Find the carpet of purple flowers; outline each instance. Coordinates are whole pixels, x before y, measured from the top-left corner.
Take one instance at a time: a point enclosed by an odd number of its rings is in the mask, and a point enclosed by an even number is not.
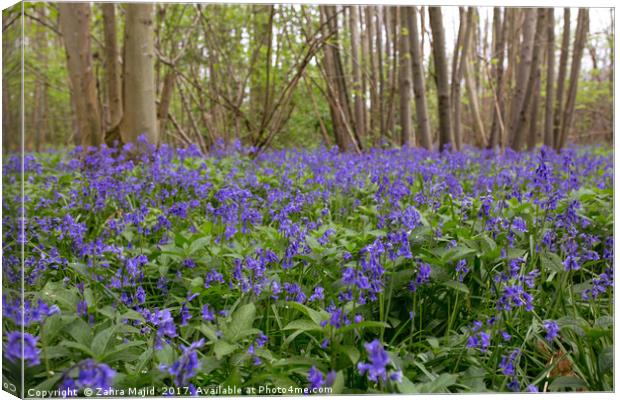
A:
[[[22,158],[6,157],[3,176],[3,325],[4,375],[17,381],[18,365],[25,363],[25,389],[59,389],[167,387],[183,388],[170,394],[203,394],[211,386],[303,388],[307,392],[327,387],[332,393],[613,390],[612,370],[613,274],[613,154],[596,148],[570,148],[558,154],[545,148],[529,153],[497,153],[471,149],[454,153],[434,153],[423,150],[374,150],[362,155],[340,154],[333,149],[273,151],[251,158],[244,149],[218,148],[205,158],[194,149],[146,148],[137,156],[130,148],[41,154],[24,156],[23,194],[25,218],[20,219]],[[20,304],[21,250],[24,254],[24,304]]]

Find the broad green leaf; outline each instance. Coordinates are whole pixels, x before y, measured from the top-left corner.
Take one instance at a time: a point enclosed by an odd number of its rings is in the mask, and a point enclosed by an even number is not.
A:
[[[256,311],[255,305],[252,303],[248,303],[236,309],[232,316],[232,321],[225,327],[224,334],[225,338],[231,342],[235,342],[240,338],[248,335],[248,332],[252,326],[255,317]]]
[[[105,354],[106,349],[117,330],[117,326],[113,325],[113,326],[107,328],[96,334],[91,344],[92,353],[99,357]]]
[[[226,341],[222,340],[220,340],[215,343],[214,348],[214,352],[217,359],[219,360],[223,357],[233,352],[237,349],[237,345],[235,345],[231,344]]]

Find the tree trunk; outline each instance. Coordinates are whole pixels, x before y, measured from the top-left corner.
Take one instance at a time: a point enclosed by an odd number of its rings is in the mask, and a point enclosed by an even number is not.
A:
[[[524,141],[521,128],[526,117],[529,103],[526,95],[529,85],[532,68],[532,63],[536,23],[536,9],[525,9],[526,14],[523,29],[523,40],[521,48],[520,62],[518,67],[515,88],[515,92],[512,100],[511,109],[510,139],[511,147],[517,150],[521,147]]]
[[[534,88],[534,93],[532,97],[530,109],[530,121],[529,132],[527,140],[527,147],[529,151],[533,150],[536,146],[537,136],[538,108],[539,101],[540,95],[540,71],[539,69],[535,77]]]
[[[470,102],[470,106],[474,121],[474,131],[476,135],[476,142],[479,147],[486,147],[487,143],[486,132],[480,110],[480,105],[478,97],[478,87],[479,83],[474,79],[474,75],[471,66],[471,62],[467,56],[470,51],[474,55],[476,48],[475,43],[470,43],[469,50],[465,50],[463,53],[463,60],[464,68],[463,73]],[[475,17],[475,7],[470,7],[468,11],[468,24],[471,24],[473,28]],[[479,70],[479,67],[474,66],[474,70]]]
[[[375,51],[374,40],[376,29],[375,23],[374,6],[366,6],[365,11],[366,24],[367,28],[368,52],[370,63],[370,80],[369,84],[370,98],[370,127],[372,136],[375,138],[375,144],[377,144],[376,139],[378,135],[379,127],[379,109],[378,104],[379,100],[378,95],[378,71],[376,49]]]
[[[459,26],[456,44],[455,45],[452,60],[451,92],[450,93],[452,112],[453,132],[456,150],[459,150],[461,146],[461,140],[462,136],[461,127],[461,83],[464,65],[461,61],[466,59],[467,46],[471,32],[471,26],[466,15],[465,7],[459,7]]]
[[[573,55],[569,80],[569,85],[563,119],[560,133],[560,140],[557,147],[558,150],[562,148],[565,143],[573,122],[577,89],[578,85],[581,63],[589,29],[589,13],[587,8],[580,8],[578,15],[578,21],[573,50]]]
[[[526,88],[521,110],[519,111],[514,133],[512,144],[513,149],[520,151],[523,145],[529,137],[534,136],[533,140],[535,143],[535,132],[529,132],[527,128],[532,126],[528,121],[532,113],[531,109],[533,105],[534,99],[540,94],[536,92],[537,82],[540,78],[540,65],[541,51],[544,31],[546,30],[545,19],[546,11],[541,8],[536,11],[537,15],[535,33],[532,45],[532,57],[530,66],[529,77]]]
[[[352,63],[354,103],[355,128],[357,135],[360,139],[365,137],[364,104],[362,88],[361,60],[359,55],[360,51],[359,15],[359,6],[350,6],[350,18],[351,44],[351,53]]]
[[[413,134],[411,120],[411,97],[412,89],[411,66],[410,62],[411,58],[409,46],[409,41],[407,28],[408,22],[409,7],[400,7],[401,31],[399,59],[400,60],[399,71],[399,88],[401,137],[401,145],[404,147],[412,147],[416,144]]]
[[[503,120],[504,110],[504,98],[503,94],[504,78],[504,69],[503,67],[505,50],[505,30],[507,18],[506,13],[502,23],[501,10],[498,6],[494,8],[493,23],[494,51],[493,57],[494,61],[493,68],[493,74],[495,82],[495,87],[493,115],[489,147],[494,149],[502,145],[501,139],[504,135],[504,124]]]
[[[554,111],[554,147],[559,149],[561,124],[563,111],[564,91],[569,53],[570,35],[570,8],[564,8],[564,19],[563,32],[559,65],[558,77]]]
[[[444,150],[447,145],[454,150],[454,143],[451,123],[450,106],[450,92],[448,80],[448,71],[445,52],[445,35],[443,27],[441,7],[429,7],[429,17],[433,40],[433,55],[435,66],[435,80],[437,88],[438,104],[439,132],[439,146],[440,150]]]
[[[132,3],[126,5],[125,37],[123,93],[125,111],[123,117],[121,133],[125,143],[135,142],[140,135],[144,135],[150,144],[159,145],[159,140],[155,96],[154,66],[153,25],[153,4],[145,3]]]
[[[385,134],[384,98],[384,57],[383,50],[382,25],[383,18],[382,20],[383,11],[381,7],[377,5],[375,15],[376,19],[375,32],[377,63],[378,97],[378,113],[377,117],[378,121],[379,134],[380,138],[383,138]]]
[[[109,123],[109,128],[105,135],[106,143],[111,144],[115,140],[120,139],[119,126],[122,119],[123,113],[121,66],[119,59],[119,54],[116,31],[116,15],[114,3],[101,3],[104,25],[105,63],[107,87],[108,106],[109,104],[107,119]]]
[[[553,91],[554,87],[555,73],[555,27],[554,8],[548,8],[547,11],[547,68],[545,99],[545,116],[544,139],[545,146],[549,147],[553,147],[554,143],[553,128],[553,115],[554,95]]]
[[[346,89],[338,44],[336,12],[335,14],[334,6],[320,6],[321,20],[321,24],[324,24],[324,35],[332,38],[324,47],[324,66],[327,89],[334,134],[338,147],[343,151],[360,151],[359,147],[351,128],[351,120]]]
[[[169,115],[169,111],[175,84],[176,78],[176,74],[174,70],[169,70],[165,76],[157,113],[159,124],[158,130],[161,136],[164,134]]]
[[[46,139],[48,127],[47,125],[48,97],[47,82],[46,73],[37,74],[35,85],[35,94],[34,117],[35,151],[40,152],[42,145],[46,143]],[[35,28],[34,42],[34,46],[41,65],[46,66],[48,62],[47,52],[48,54],[47,36],[46,34],[47,28],[40,25]],[[40,19],[46,19],[46,8],[37,6],[36,11]]]
[[[412,64],[413,85],[416,109],[416,113],[418,130],[418,135],[421,146],[429,150],[432,149],[432,141],[430,131],[426,93],[424,76],[422,63],[423,59],[420,46],[417,18],[417,7],[407,7],[410,49]]]
[[[92,57],[90,45],[90,21],[91,7],[89,3],[59,3],[58,6],[60,30],[64,40],[67,58],[67,63],[77,121],[77,136],[84,149],[88,146],[99,146],[102,138],[101,124],[95,77],[92,64]]]

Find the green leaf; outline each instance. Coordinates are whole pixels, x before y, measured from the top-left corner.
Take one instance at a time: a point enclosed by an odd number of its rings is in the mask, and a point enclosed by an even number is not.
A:
[[[405,376],[404,377],[403,375],[401,383],[397,383],[398,392],[404,394],[408,394],[419,393],[419,389]]]
[[[317,311],[297,302],[287,302],[286,304],[296,309],[304,314],[310,318],[311,320],[320,325],[322,321],[329,319],[329,315],[326,311],[320,310],[322,311]]]
[[[344,375],[342,371],[339,371],[336,373],[336,377],[332,386],[332,390],[331,394],[341,394],[344,388],[345,384]]]
[[[56,374],[50,377],[35,387],[34,386],[34,391],[48,391],[54,388],[55,387],[57,382],[63,377],[63,373],[56,373]]]
[[[554,253],[549,252],[545,252],[540,255],[541,268],[549,271],[560,272],[564,270],[563,266],[562,261],[558,255]]]
[[[306,319],[299,319],[291,322],[284,327],[283,330],[292,330],[311,331],[315,331],[317,330],[320,331],[324,329],[321,326],[310,320]]]
[[[479,367],[471,366],[462,374],[462,383],[469,388],[471,392],[483,392],[488,391],[484,380],[486,374],[484,369]]]
[[[94,357],[94,355],[91,349],[87,346],[81,343],[70,341],[66,341],[66,340],[59,343],[62,345],[66,347],[67,347],[81,351],[87,355],[93,357]]]
[[[216,331],[209,326],[204,323],[200,325],[199,330],[210,340],[214,342],[218,341],[219,339],[216,333]]]
[[[256,312],[256,308],[253,303],[249,303],[240,307],[233,313],[231,322],[229,323],[224,331],[224,337],[231,342],[235,342],[240,338],[248,335],[248,331],[252,327]]]
[[[229,343],[223,340],[220,340],[215,343],[214,347],[214,351],[215,355],[218,360],[222,359],[225,356],[233,352],[237,349],[237,346]]]
[[[614,354],[612,345],[603,348],[598,355],[598,363],[599,373],[603,374],[612,369],[613,365]]]
[[[360,358],[360,354],[359,350],[355,347],[350,345],[342,345],[338,347],[339,351],[347,355],[353,365],[356,365]]]
[[[447,287],[451,288],[466,294],[470,294],[469,289],[466,285],[461,282],[456,281],[452,280],[448,280],[450,281],[443,282],[443,285]]]
[[[67,325],[66,330],[68,334],[72,337],[79,343],[87,347],[90,345],[91,339],[91,328],[82,318],[77,318]]]
[[[106,349],[110,342],[117,329],[117,325],[114,325],[105,329],[98,333],[94,338],[91,344],[92,351],[95,356],[101,356],[105,354]]]
[[[448,250],[441,258],[447,263],[458,261],[468,256],[476,253],[477,250],[462,246],[457,246]]]
[[[429,382],[427,382],[419,386],[419,393],[432,393],[449,392],[448,388],[456,383],[457,378],[457,374],[452,374],[444,373],[435,379]]]
[[[390,326],[386,323],[379,321],[363,321],[359,323],[353,323],[337,329],[337,333],[345,333],[352,330],[356,329],[373,328],[389,328]]]
[[[207,248],[210,243],[212,238],[209,235],[198,238],[198,239],[193,241],[189,247],[189,248],[186,255],[191,256],[198,252],[199,250]]]
[[[549,391],[557,391],[560,389],[570,388],[571,389],[587,388],[586,383],[582,379],[575,376],[561,376],[554,379],[549,386]]]

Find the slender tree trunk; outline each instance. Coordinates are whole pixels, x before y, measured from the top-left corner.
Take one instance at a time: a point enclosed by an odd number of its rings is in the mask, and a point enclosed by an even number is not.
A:
[[[40,152],[42,144],[46,144],[47,128],[47,112],[48,106],[47,99],[48,95],[46,74],[42,72],[36,76],[35,87],[35,95],[34,116],[35,151]],[[48,54],[46,28],[40,25],[35,28],[34,45],[40,62],[44,67],[48,62],[47,52]],[[36,11],[40,19],[46,19],[45,7],[37,7]]]
[[[577,90],[582,59],[589,28],[589,13],[587,8],[580,8],[578,15],[578,21],[573,50],[573,55],[569,80],[569,85],[563,119],[561,129],[560,140],[557,147],[558,150],[564,146],[573,122]]]
[[[439,132],[439,146],[440,150],[444,150],[446,145],[454,149],[454,143],[452,130],[450,110],[450,92],[448,80],[448,71],[445,50],[445,35],[443,27],[441,7],[429,7],[429,15],[430,23],[433,39],[433,55],[435,66],[435,80],[437,88],[438,104]]]
[[[561,124],[563,111],[564,91],[569,53],[570,37],[570,8],[564,8],[564,20],[562,40],[557,84],[554,112],[554,147],[559,149]]]
[[[526,96],[529,85],[532,68],[532,63],[536,23],[536,9],[527,9],[523,28],[523,41],[521,51],[520,61],[517,73],[515,91],[511,107],[510,142],[512,148],[518,150],[522,145],[524,141],[522,126],[525,119],[528,108],[528,102]]]
[[[479,81],[477,82],[471,67],[471,61],[468,56],[468,52],[475,54],[476,47],[474,43],[470,43],[470,49],[463,52],[463,64],[464,68],[463,73],[470,102],[470,106],[474,121],[474,131],[476,134],[476,141],[479,147],[487,147],[486,131],[480,110],[480,105],[478,95],[478,89]],[[473,29],[474,22],[476,15],[474,7],[470,7],[468,11],[468,24],[471,24]],[[474,67],[474,70],[481,70],[478,68]]]
[[[539,112],[538,106],[540,97],[540,82],[541,78],[540,69],[536,75],[533,89],[534,93],[532,97],[530,109],[530,121],[529,132],[527,140],[527,146],[528,150],[532,150],[536,147],[537,137],[538,114]]]
[[[149,143],[158,145],[159,141],[155,95],[153,29],[153,4],[145,3],[131,3],[126,5],[125,37],[123,95],[125,112],[124,112],[121,131],[124,143],[135,142],[140,135],[144,135]]]
[[[407,7],[410,49],[412,64],[413,85],[416,109],[416,115],[418,130],[418,135],[421,146],[429,150],[432,149],[432,141],[430,131],[425,84],[423,69],[423,59],[420,46],[417,18],[417,7]]]
[[[324,30],[323,35],[332,37],[332,41],[324,47],[324,67],[326,78],[327,89],[334,134],[338,147],[343,151],[360,151],[351,128],[351,121],[346,90],[338,45],[337,27],[336,14],[333,6],[320,6],[321,22],[324,26]]]
[[[169,111],[175,84],[176,78],[176,72],[170,69],[165,76],[158,108],[157,112],[157,116],[159,121],[159,126],[158,128],[160,135],[164,134],[169,116]]]
[[[529,66],[530,70],[525,91],[525,95],[522,101],[521,109],[518,112],[513,134],[512,148],[520,151],[528,136],[528,119],[531,113],[532,101],[536,95],[535,90],[536,86],[536,82],[540,77],[540,58],[544,33],[546,29],[545,20],[546,11],[542,8],[537,9],[533,9],[536,13],[536,29],[532,43],[532,58]]]
[[[359,22],[359,6],[351,6],[350,11],[351,50],[353,79],[354,107],[355,112],[354,115],[355,127],[357,135],[360,138],[365,137],[364,103],[362,88],[362,83],[361,60],[359,56],[360,43]]]
[[[377,5],[375,14],[376,20],[375,33],[377,61],[377,70],[378,88],[379,92],[378,97],[378,115],[377,117],[378,121],[379,135],[382,139],[385,134],[384,98],[384,63],[382,25],[382,19],[383,11],[381,7]]]
[[[465,11],[465,7],[459,7],[459,26],[457,39],[453,53],[452,62],[451,93],[450,92],[452,111],[453,132],[456,150],[460,150],[461,146],[462,131],[461,126],[461,83],[464,65],[461,61],[466,59],[467,46],[471,32],[471,24],[468,24],[467,12]]]
[[[89,3],[58,3],[60,31],[64,39],[68,63],[68,71],[72,89],[72,93],[77,119],[77,136],[82,146],[86,149],[87,146],[99,146],[102,138],[101,124],[95,77],[92,64],[92,57],[90,45],[90,23],[91,7]]]
[[[411,119],[411,97],[412,89],[411,66],[411,56],[409,46],[409,41],[407,28],[408,22],[408,12],[410,8],[400,7],[401,29],[400,48],[399,57],[400,61],[399,72],[399,86],[401,138],[401,145],[404,147],[412,147],[416,144],[413,134]]]
[[[372,135],[375,139],[375,144],[377,144],[376,139],[379,133],[379,127],[380,125],[378,121],[379,117],[378,77],[378,70],[376,50],[374,44],[374,38],[376,34],[375,17],[374,13],[375,9],[374,6],[365,6],[365,12],[366,22],[368,34],[367,35],[370,64],[370,80],[369,84],[370,98],[370,124]]]
[[[554,83],[555,79],[555,27],[554,8],[548,8],[547,11],[547,67],[545,103],[545,116],[544,139],[544,144],[548,147],[553,147],[554,143],[553,128]]]
[[[494,61],[493,68],[493,74],[495,82],[495,88],[493,115],[489,147],[494,149],[501,145],[501,137],[504,136],[503,128],[504,102],[503,90],[504,82],[504,70],[503,66],[504,62],[505,46],[505,30],[507,17],[505,12],[504,22],[502,22],[500,7],[494,7],[493,23],[494,51],[493,57]]]
[[[104,33],[106,81],[107,85],[108,111],[107,119],[109,124],[109,128],[105,135],[106,143],[111,144],[115,140],[120,139],[120,123],[122,119],[123,113],[121,65],[120,65],[116,31],[116,12],[114,3],[101,3],[103,17]]]

